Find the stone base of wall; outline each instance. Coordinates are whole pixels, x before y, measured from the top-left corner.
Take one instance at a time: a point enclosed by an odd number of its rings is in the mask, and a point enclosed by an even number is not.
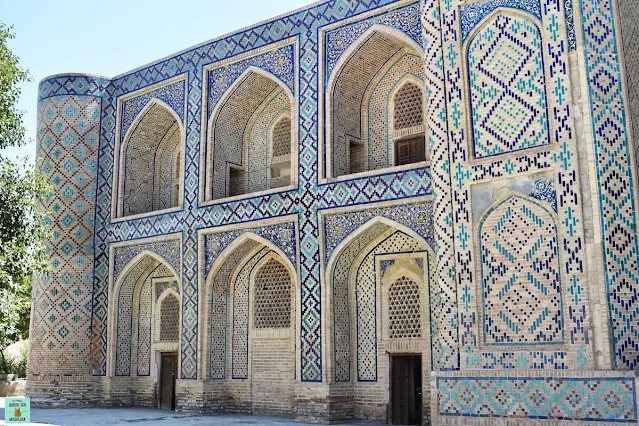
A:
[[[105,397],[104,378],[91,376],[29,375],[26,382],[26,395],[31,398],[31,405],[34,407],[106,407],[110,406],[110,401]]]
[[[636,379],[633,372],[601,371],[580,372],[570,371],[483,371],[441,372],[433,373],[431,406],[433,425],[498,425],[502,426],[549,425],[638,424]]]

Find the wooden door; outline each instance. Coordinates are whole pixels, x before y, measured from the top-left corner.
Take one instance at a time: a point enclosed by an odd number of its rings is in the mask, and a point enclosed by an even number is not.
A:
[[[406,356],[400,355],[391,357],[391,405],[390,410],[389,423],[397,425],[412,425],[421,424],[422,420],[422,383],[421,356]]]
[[[167,410],[175,410],[175,384],[177,373],[177,354],[173,353],[163,353],[161,357],[160,391],[160,409]]]
[[[425,141],[424,136],[418,136],[410,139],[401,140],[396,142],[395,163],[397,166],[421,162],[426,160]]]

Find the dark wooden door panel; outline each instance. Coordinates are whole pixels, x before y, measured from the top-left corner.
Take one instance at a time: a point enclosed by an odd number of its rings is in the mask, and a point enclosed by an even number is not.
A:
[[[166,410],[175,410],[175,383],[177,372],[177,354],[162,354],[161,360],[160,389],[160,408]]]

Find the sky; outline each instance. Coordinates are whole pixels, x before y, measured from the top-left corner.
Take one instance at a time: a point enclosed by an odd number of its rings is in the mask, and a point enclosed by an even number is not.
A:
[[[309,4],[311,0],[68,0],[0,0],[0,22],[13,26],[17,37],[9,42],[9,46],[20,58],[22,67],[29,70],[33,80],[23,85],[18,108],[25,111],[24,121],[28,136],[33,142],[24,147],[8,149],[0,153],[10,158],[27,156],[34,162],[37,119],[37,89],[39,81],[50,75],[68,72],[86,73],[112,77],[203,42]]]

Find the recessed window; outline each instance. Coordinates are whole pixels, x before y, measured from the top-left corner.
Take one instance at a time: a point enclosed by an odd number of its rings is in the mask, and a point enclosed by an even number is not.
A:
[[[226,93],[212,118],[209,143],[207,150],[207,170],[205,196],[207,200],[215,200],[263,191],[291,185],[292,181],[291,164],[294,145],[293,136],[293,124],[291,119],[292,95],[286,86],[278,80],[260,72],[251,70],[241,77]]]
[[[423,59],[414,44],[405,38],[380,31],[373,31],[356,41],[348,56],[340,59],[336,68],[332,71],[328,83],[328,108],[327,115],[329,124],[327,157],[328,161],[326,172],[328,178],[389,168],[398,165],[424,161],[426,157],[425,149],[421,151],[415,142],[396,144],[396,142],[423,137]],[[408,157],[397,160],[397,149],[407,153]]]
[[[118,207],[116,217],[122,217],[143,214],[179,207],[182,199],[183,175],[182,171],[184,141],[181,126],[173,112],[163,105],[152,101],[146,109],[142,111],[123,143],[119,154]]]

